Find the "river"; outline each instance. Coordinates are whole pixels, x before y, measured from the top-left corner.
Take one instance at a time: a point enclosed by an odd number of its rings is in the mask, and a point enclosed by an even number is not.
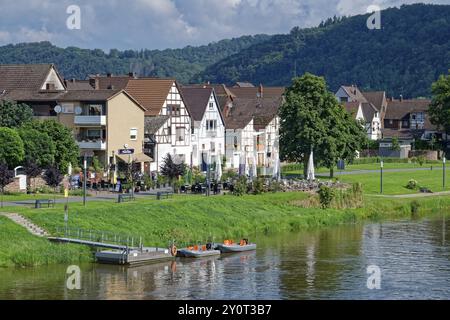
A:
[[[439,215],[420,220],[406,220],[348,225],[320,230],[268,237],[257,237],[258,252],[194,261],[180,260],[164,263],[134,267],[109,266],[93,264],[81,265],[81,290],[68,290],[66,284],[66,266],[62,265],[28,269],[0,269],[0,299],[227,299],[388,299],[450,299],[450,223],[449,219]],[[379,289],[368,289],[368,277],[376,280],[370,284],[380,284]],[[379,267],[380,274],[367,273],[369,265]]]

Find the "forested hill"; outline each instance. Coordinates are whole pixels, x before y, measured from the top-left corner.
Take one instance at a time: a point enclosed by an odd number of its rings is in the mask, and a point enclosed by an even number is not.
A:
[[[196,75],[209,66],[229,56],[258,43],[268,40],[271,36],[263,35],[245,36],[229,40],[224,40],[204,46],[195,47],[189,46],[182,49],[152,50],[145,50],[137,51],[131,50],[119,51],[114,49],[107,53],[99,49],[93,50],[70,47],[64,49],[55,46],[48,42],[18,44],[14,45],[8,45],[0,47],[0,64],[9,64],[54,63],[65,78],[85,79],[88,74],[106,73],[123,74],[134,72],[141,76],[176,77],[179,81],[187,83]]]
[[[197,79],[223,83],[232,83],[238,80],[269,85],[288,85],[294,74],[298,75],[308,72],[325,77],[331,89],[336,90],[341,84],[356,84],[367,90],[386,90],[388,94],[397,96],[402,94],[406,97],[430,96],[431,83],[450,68],[450,6],[418,4],[389,9],[382,12],[381,30],[369,30],[366,26],[368,15],[330,20],[317,28],[303,29],[294,28],[289,35],[278,35],[261,44],[254,45],[207,68]]]
[[[306,72],[324,76],[333,91],[343,84],[356,84],[366,90],[386,90],[389,95],[409,97],[429,96],[432,82],[450,69],[450,6],[417,4],[388,9],[382,12],[381,30],[369,30],[366,25],[369,14],[345,18],[329,19],[316,28],[303,29],[295,28],[289,34],[270,36],[266,35],[246,36],[229,40],[224,40],[204,46],[162,50],[121,51],[111,50],[108,54],[103,51],[74,48],[59,48],[47,42],[0,46],[0,64],[15,63],[55,63],[65,78],[85,78],[88,74],[105,73],[123,74],[134,72],[141,76],[175,77],[182,83],[206,81],[231,84],[237,81],[249,81],[255,84],[276,85],[288,85],[294,75],[300,75]]]

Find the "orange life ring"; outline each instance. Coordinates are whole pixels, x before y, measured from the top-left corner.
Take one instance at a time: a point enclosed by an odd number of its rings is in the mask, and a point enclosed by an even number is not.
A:
[[[240,242],[240,246],[245,246],[247,244],[245,240],[241,240]]]
[[[175,257],[177,254],[177,247],[174,245],[172,245],[170,249],[171,255]]]
[[[195,245],[194,247],[194,251],[198,251],[199,249],[198,245]]]

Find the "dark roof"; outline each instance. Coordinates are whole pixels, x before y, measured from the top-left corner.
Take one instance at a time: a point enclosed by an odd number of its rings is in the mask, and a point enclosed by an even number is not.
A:
[[[387,138],[391,138],[395,137],[403,139],[413,139],[413,136],[411,130],[407,129],[401,130],[385,129],[384,128],[382,132],[383,134],[383,139]]]
[[[414,100],[398,100],[388,101],[387,111],[386,114],[385,119],[401,120],[409,114],[415,112],[427,112],[431,103],[431,100],[421,99],[416,99]]]
[[[385,92],[383,91],[377,91],[375,92],[362,92],[362,93],[367,100],[369,102],[373,104],[377,110],[381,112],[382,110],[383,104],[387,103],[386,102],[385,96]]]
[[[213,88],[193,87],[182,87],[181,92],[187,107],[194,121],[202,121],[203,118],[208,105],[212,93],[213,95]]]
[[[275,98],[270,98],[256,99],[256,109],[254,115],[254,126],[256,130],[261,130],[266,128],[274,118],[278,115],[279,109],[283,102],[283,97],[273,97]]]
[[[78,80],[72,79],[70,80],[65,80],[65,83],[67,90],[92,90],[94,89],[91,84],[89,80]]]
[[[156,133],[169,119],[169,116],[157,116],[155,117],[145,117],[145,134],[151,135]]]
[[[63,101],[106,101],[124,90],[96,90],[90,89],[92,90],[75,90],[69,91],[60,97],[58,100]]]
[[[55,101],[63,97],[66,93],[65,91],[59,92],[43,92],[28,90],[15,90],[11,91],[8,91],[0,97],[3,100],[23,102],[30,102],[37,101],[35,102]]]
[[[353,100],[361,102],[368,102],[357,86],[342,86],[342,87],[349,97]]]
[[[51,64],[24,64],[22,65],[0,65],[0,93],[4,90],[8,91],[19,90],[23,90],[34,91],[36,92],[40,90],[50,71],[54,66]]]
[[[375,113],[379,112],[377,108],[370,103],[362,103],[362,109],[363,115],[367,123],[368,122],[372,122],[373,119],[375,115]]]
[[[359,102],[347,102],[343,103],[345,109],[356,118],[359,108],[359,107],[361,103]]]
[[[127,87],[128,83],[134,77],[126,76],[100,76],[96,75],[98,76],[92,76],[91,79],[96,79],[98,82],[98,89],[124,89]]]

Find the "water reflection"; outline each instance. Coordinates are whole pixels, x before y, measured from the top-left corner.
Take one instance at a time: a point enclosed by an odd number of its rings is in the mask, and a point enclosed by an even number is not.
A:
[[[256,239],[260,248],[257,252],[215,257],[199,260],[184,260],[132,267],[123,267],[91,264],[82,266],[82,290],[72,291],[66,288],[66,265],[32,269],[0,269],[0,299],[216,299],[398,299],[410,298],[425,299],[450,299],[450,252],[446,236],[449,227],[448,218],[439,218],[420,221],[399,221],[346,226],[296,234]],[[366,270],[369,265],[378,265],[382,271],[382,290],[369,290],[366,285],[368,276]]]

